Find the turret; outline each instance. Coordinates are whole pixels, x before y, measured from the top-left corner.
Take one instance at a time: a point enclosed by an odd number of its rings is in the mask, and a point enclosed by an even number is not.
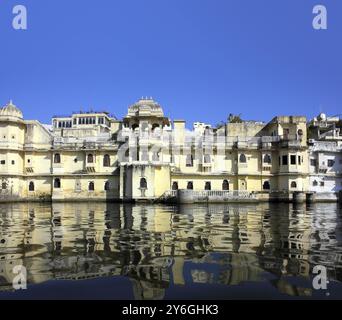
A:
[[[0,186],[0,193],[1,197],[19,197],[19,191],[21,184],[19,181],[22,177],[23,171],[23,162],[24,156],[23,152],[25,135],[25,125],[23,119],[23,115],[20,109],[18,108],[10,101],[9,103],[0,109],[0,171],[1,177]]]

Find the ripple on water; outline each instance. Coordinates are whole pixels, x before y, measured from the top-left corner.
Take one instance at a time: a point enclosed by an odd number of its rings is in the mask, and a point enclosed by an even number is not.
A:
[[[1,284],[10,284],[14,276],[12,270],[15,265],[21,264],[27,266],[29,283],[39,284],[52,279],[79,279],[123,275],[140,283],[139,288],[170,288],[179,285],[191,286],[197,284],[206,285],[209,291],[214,284],[225,285],[226,290],[231,286],[250,282],[266,282],[274,286],[279,295],[306,292],[291,282],[311,278],[313,266],[319,264],[326,266],[330,278],[339,284],[342,276],[342,243],[341,208],[336,204],[320,204],[296,207],[290,204],[230,205],[205,205],[175,206],[128,205],[97,203],[60,203],[51,205],[33,204],[0,204],[0,272]]]

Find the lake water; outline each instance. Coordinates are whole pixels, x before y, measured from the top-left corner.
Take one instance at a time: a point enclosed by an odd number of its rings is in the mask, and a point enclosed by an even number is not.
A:
[[[107,204],[103,203],[72,203],[32,204],[0,204],[0,299],[207,299],[342,299],[342,208],[337,204],[320,204],[295,206],[291,204],[227,205],[192,205],[180,206]],[[12,284],[16,279],[15,266],[24,266],[27,271],[27,290],[14,290]],[[326,289],[314,289],[314,266],[322,266],[318,275],[323,276],[326,269],[328,282]]]

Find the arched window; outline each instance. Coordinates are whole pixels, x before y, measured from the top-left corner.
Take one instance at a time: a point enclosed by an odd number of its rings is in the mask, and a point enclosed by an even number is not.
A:
[[[191,180],[189,183],[188,181],[187,188],[189,190],[193,190],[193,183]]]
[[[152,125],[152,131],[155,131],[155,129],[160,127],[159,124],[156,123]]]
[[[178,190],[178,182],[173,182],[172,189],[173,190]]]
[[[210,127],[208,126],[206,126],[204,131],[204,135],[206,136],[210,135],[212,131]]]
[[[224,180],[222,184],[222,190],[227,191],[229,190],[229,184],[228,180]]]
[[[2,186],[1,184],[3,190],[7,189],[7,183],[6,182],[2,182]]]
[[[271,156],[269,154],[265,154],[263,160],[264,164],[265,163],[271,164]]]
[[[107,153],[105,156],[104,154],[103,162],[103,166],[106,167],[110,167],[110,157]]]
[[[294,181],[292,181],[291,184],[291,188],[297,188],[297,183]]]
[[[193,155],[189,155],[191,154],[187,155],[186,160],[186,166],[189,167],[193,167]]]
[[[314,180],[313,182],[313,186],[318,186],[318,184],[317,180]]]
[[[125,151],[125,153],[124,153],[122,162],[128,162],[130,157],[130,150],[128,147]],[[131,152],[134,153],[134,152],[135,151]],[[121,155],[121,153],[119,154]],[[121,156],[119,157],[121,158]]]
[[[205,156],[204,154],[204,163],[209,164],[207,163],[211,163],[211,159],[210,155],[206,154]]]
[[[241,154],[239,160],[240,163],[246,163],[247,161],[245,154]]]
[[[106,181],[104,186],[104,190],[107,191],[111,190],[110,189],[110,185],[109,181]]]
[[[137,129],[138,127],[139,129],[139,124],[133,124],[132,127],[133,130]]]
[[[145,178],[141,178],[140,183],[140,188],[143,189],[147,189],[147,182]]]
[[[160,159],[159,152],[153,152],[152,159],[152,161],[159,161]]]
[[[87,159],[87,163],[93,163],[94,162],[94,158],[93,154],[88,154]]]
[[[61,163],[61,157],[59,153],[56,153],[54,156],[54,163]]]
[[[57,177],[54,181],[54,188],[57,189],[61,188],[61,180],[58,178]]]
[[[211,183],[210,182],[206,182],[205,185],[205,190],[211,190]]]
[[[94,191],[95,187],[94,182],[90,181],[92,182],[89,182],[88,190],[90,191]]]
[[[29,191],[35,191],[35,187],[34,182],[31,181],[29,184]]]
[[[263,190],[270,190],[270,185],[269,181],[264,181],[263,186]]]

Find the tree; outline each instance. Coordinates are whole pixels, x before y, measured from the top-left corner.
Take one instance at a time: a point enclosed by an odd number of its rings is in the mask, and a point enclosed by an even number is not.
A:
[[[241,114],[237,115],[229,114],[228,121],[231,123],[241,123],[244,121],[241,118]]]

